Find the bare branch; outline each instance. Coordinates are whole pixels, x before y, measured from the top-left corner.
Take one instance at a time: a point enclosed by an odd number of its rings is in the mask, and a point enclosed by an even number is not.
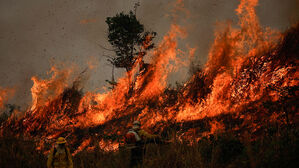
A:
[[[115,50],[114,49],[110,49],[105,47],[102,45],[98,43],[97,44],[98,46],[103,49],[107,51],[115,52]]]
[[[104,54],[102,54],[103,56],[110,59],[114,59],[116,57],[114,56]]]

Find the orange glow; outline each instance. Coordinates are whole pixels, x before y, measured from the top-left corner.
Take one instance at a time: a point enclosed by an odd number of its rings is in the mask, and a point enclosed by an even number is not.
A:
[[[14,95],[15,91],[14,89],[8,88],[1,88],[0,86],[0,109],[3,108],[5,104],[8,100],[9,99]]]
[[[84,20],[80,20],[80,24],[82,24],[95,23],[96,21],[96,19],[82,19]]]
[[[85,140],[81,143],[81,145],[76,149],[78,150],[75,150],[72,154],[73,156],[77,154],[79,152],[86,148],[88,148],[86,147],[90,144],[91,140],[89,139]]]
[[[64,88],[68,86],[67,81],[70,76],[71,70],[66,70],[60,71],[54,67],[52,67],[50,73],[52,73],[52,75],[51,79],[47,80],[41,80],[34,76],[31,78],[33,82],[33,85],[31,89],[32,97],[32,103],[31,110],[33,111],[40,106],[45,106],[47,102],[48,102],[52,101],[55,97],[63,92]]]
[[[58,70],[54,66],[51,70],[52,75],[50,79],[40,79],[32,76],[33,85],[31,89],[32,95],[32,105],[20,122],[15,123],[15,130],[33,136],[41,137],[42,141],[59,137],[61,135],[68,135],[71,143],[81,144],[74,150],[73,156],[83,150],[96,150],[98,145],[104,151],[117,150],[122,136],[134,120],[140,120],[143,128],[153,130],[160,133],[172,124],[181,128],[175,137],[182,141],[186,139],[194,142],[202,137],[221,132],[228,128],[222,117],[230,116],[232,120],[243,120],[239,126],[231,126],[232,131],[245,127],[254,131],[258,130],[261,126],[253,121],[261,119],[272,121],[277,121],[282,115],[284,109],[273,112],[263,107],[267,101],[276,102],[286,97],[284,87],[298,86],[298,80],[299,74],[297,68],[293,64],[274,58],[278,56],[279,45],[283,39],[284,35],[268,28],[261,28],[255,10],[259,0],[241,0],[236,12],[239,18],[238,26],[234,26],[230,23],[218,23],[219,27],[215,32],[215,39],[210,49],[207,62],[204,67],[193,75],[187,82],[180,87],[173,89],[167,87],[167,79],[169,75],[188,63],[180,58],[181,54],[188,57],[190,61],[194,56],[195,48],[189,48],[186,52],[178,49],[178,40],[186,37],[187,33],[184,28],[176,24],[172,24],[169,31],[153,52],[148,55],[151,59],[149,63],[142,62],[142,58],[138,58],[132,70],[119,79],[115,88],[104,93],[90,92],[81,93],[79,85],[83,83],[82,78],[77,78],[72,84],[72,69],[64,70]],[[183,11],[183,1],[179,0],[176,4],[176,10]],[[0,88],[0,107],[6,99]],[[90,70],[96,66],[91,61],[89,65]],[[78,139],[76,134],[84,135],[84,139]],[[205,130],[199,130],[202,125],[209,128]],[[144,42],[143,49],[148,47],[148,43]],[[201,125],[193,127],[193,123]],[[40,144],[40,149],[44,148]]]

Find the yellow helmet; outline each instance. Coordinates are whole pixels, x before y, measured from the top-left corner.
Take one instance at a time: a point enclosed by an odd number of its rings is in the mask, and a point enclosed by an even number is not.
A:
[[[56,144],[65,144],[67,141],[66,142],[65,138],[61,137],[59,137],[56,142]]]

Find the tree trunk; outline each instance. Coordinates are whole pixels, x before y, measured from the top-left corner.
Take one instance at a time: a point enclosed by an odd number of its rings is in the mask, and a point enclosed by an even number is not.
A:
[[[126,68],[126,71],[128,79],[128,90],[127,97],[130,98],[132,96],[133,90],[131,79],[132,75],[131,74],[131,70],[128,68]]]

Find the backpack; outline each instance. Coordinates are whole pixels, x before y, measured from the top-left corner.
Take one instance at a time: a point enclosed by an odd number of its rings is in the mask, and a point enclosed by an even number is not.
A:
[[[141,138],[138,133],[139,132],[134,131],[136,130],[131,129],[126,133],[125,138],[125,142],[128,144],[134,144],[140,142],[141,142],[142,139]]]
[[[52,167],[54,167],[54,161],[55,157],[54,157],[57,151],[56,147],[54,147],[53,155],[52,159],[53,158],[52,164],[51,162]],[[67,147],[63,148],[65,149],[66,158],[68,161],[69,157],[69,154],[67,150]]]

